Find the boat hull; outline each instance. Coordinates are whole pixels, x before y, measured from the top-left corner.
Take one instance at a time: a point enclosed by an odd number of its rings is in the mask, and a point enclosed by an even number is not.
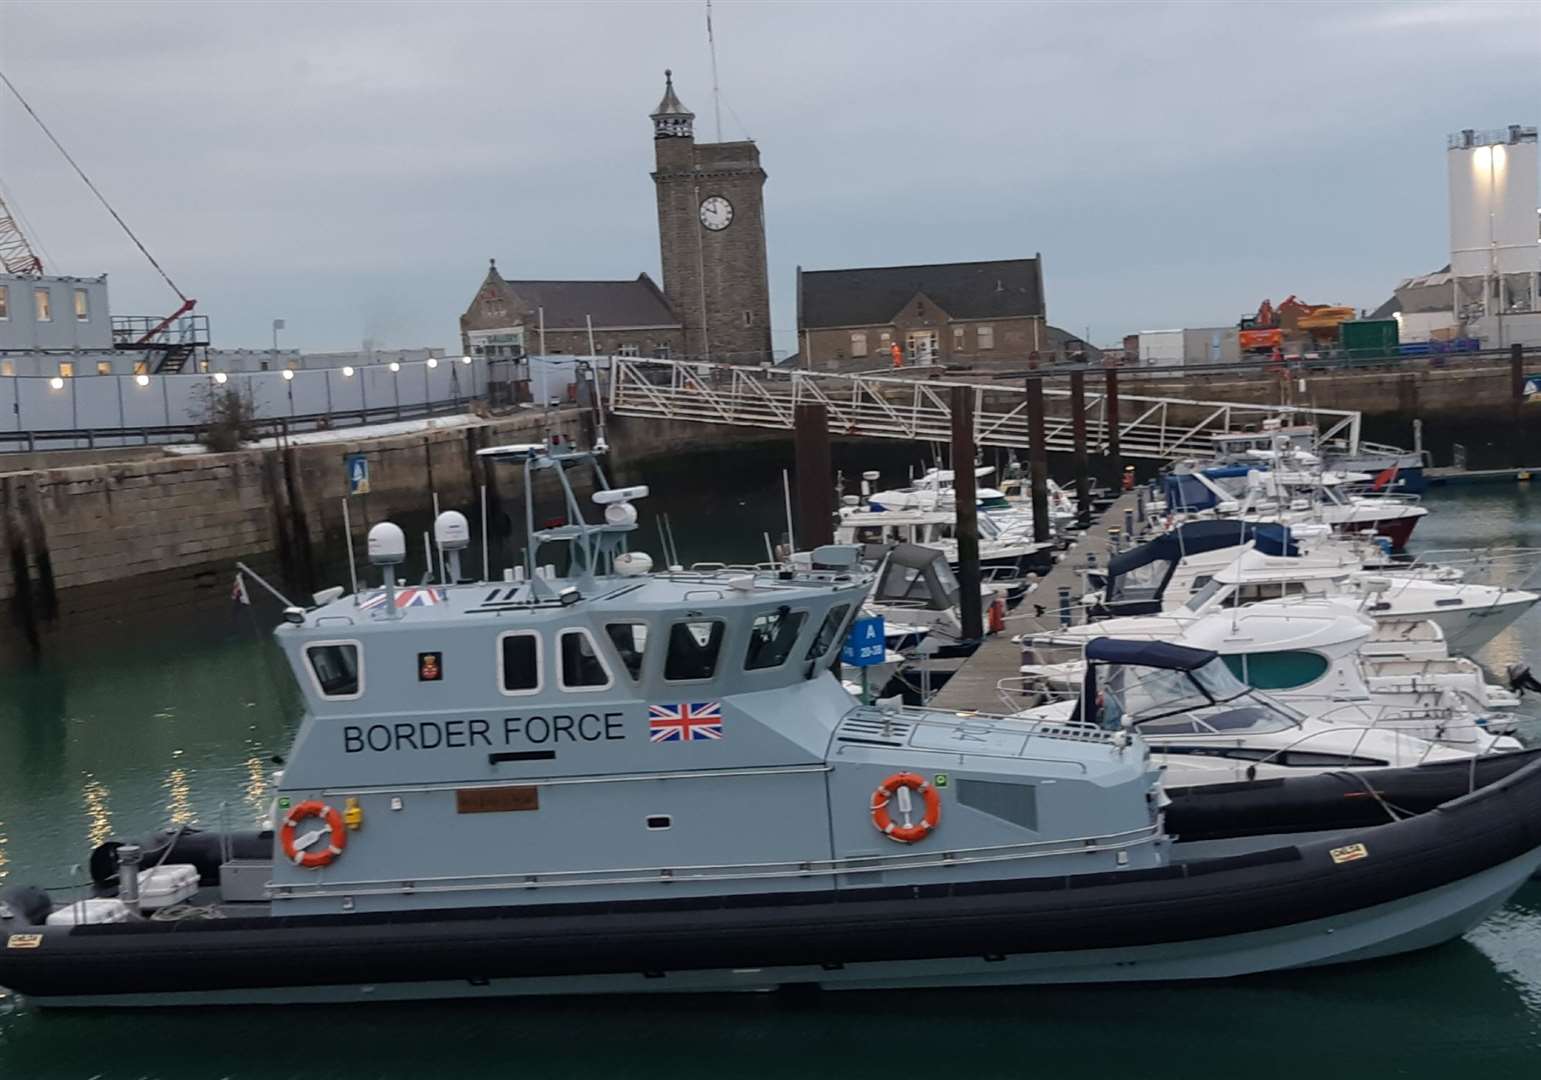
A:
[[[143,923],[45,930],[35,944],[0,950],[0,982],[42,1006],[172,1005],[385,1000],[527,994],[761,990],[801,984],[855,989],[1216,978],[1365,959],[1434,945],[1465,932],[1503,902],[1541,865],[1541,761],[1419,817],[1292,845],[1265,838],[1244,855],[1108,873],[850,891],[462,911],[217,919],[192,923]]]

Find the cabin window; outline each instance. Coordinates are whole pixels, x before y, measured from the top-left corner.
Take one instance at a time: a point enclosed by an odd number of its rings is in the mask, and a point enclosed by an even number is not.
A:
[[[97,375],[112,375],[113,371],[112,362],[104,360],[97,362]]]
[[[8,287],[4,285],[0,285],[0,320],[5,320],[9,318],[9,300]]]
[[[606,626],[606,631],[613,645],[620,657],[628,673],[633,680],[640,680],[646,645],[648,628],[646,623],[634,622],[630,623],[611,623]]]
[[[36,287],[34,291],[35,313],[35,322],[47,322],[52,321],[51,308],[51,295],[48,287]]]
[[[1255,689],[1266,690],[1293,689],[1317,681],[1328,671],[1330,664],[1326,658],[1315,652],[1302,650],[1279,651],[1223,656],[1224,663],[1239,679]]]
[[[1305,594],[1305,583],[1289,581],[1287,582],[1267,582],[1240,586],[1237,593],[1236,604],[1245,604]]]
[[[564,690],[597,690],[609,687],[613,683],[608,669],[599,655],[592,638],[586,629],[569,629],[561,632],[559,639],[561,685]]]
[[[307,646],[306,654],[318,693],[323,697],[335,699],[350,699],[359,697],[362,690],[362,672],[360,647],[357,643],[329,642]]]
[[[11,377],[15,375],[15,368],[13,360],[0,360],[0,376]]]
[[[667,681],[692,681],[709,679],[713,677],[725,629],[724,623],[715,619],[674,623],[671,627],[664,676]]]
[[[807,660],[816,660],[825,656],[838,639],[838,635],[850,610],[850,604],[841,604],[831,609],[826,616],[806,655]]]
[[[90,317],[89,304],[89,294],[86,289],[78,288],[74,290],[74,305],[75,315],[78,321],[89,321]]]
[[[782,606],[774,611],[756,616],[751,627],[745,662],[745,670],[761,670],[780,667],[789,657],[806,618],[806,612],[792,612]]]
[[[500,635],[498,650],[499,679],[502,692],[507,695],[531,694],[539,691],[541,684],[541,653],[540,636],[532,631],[512,631]]]

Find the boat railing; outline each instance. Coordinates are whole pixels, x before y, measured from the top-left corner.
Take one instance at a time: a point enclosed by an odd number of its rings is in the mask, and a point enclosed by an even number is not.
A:
[[[1462,583],[1513,589],[1524,588],[1536,580],[1541,569],[1541,547],[1505,546],[1454,548],[1424,550],[1404,565],[1392,571],[1393,575],[1412,575],[1450,569],[1459,570]]]
[[[928,869],[949,869],[995,863],[1101,853],[1126,853],[1129,849],[1155,843],[1164,836],[1159,821],[1137,828],[1105,834],[1067,837],[978,847],[849,856],[841,858],[738,863],[557,870],[488,874],[445,875],[410,879],[327,879],[321,875],[304,885],[270,882],[266,885],[274,901],[335,896],[427,894],[491,891],[528,891],[556,888],[776,880],[820,879]]]
[[[918,728],[930,727],[976,734],[995,732],[1023,734],[1030,740],[1039,738],[1062,741],[1116,745],[1124,738],[1123,733],[1080,721],[1040,718],[972,710],[948,713],[919,706],[894,706],[885,708],[865,707],[851,712],[841,723],[847,723],[853,718],[876,724],[898,722]],[[1067,763],[1057,758],[1040,760]],[[1085,771],[1084,763],[1072,762],[1078,765]]]

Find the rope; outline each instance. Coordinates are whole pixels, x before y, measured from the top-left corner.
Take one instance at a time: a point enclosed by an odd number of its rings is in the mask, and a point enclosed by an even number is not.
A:
[[[179,290],[173,281],[84,172],[6,75],[0,71],[0,78],[44,133],[111,215],[169,286],[185,304],[189,298]]]
[[[1350,777],[1360,784],[1380,805],[1387,813],[1391,822],[1395,823],[1400,821],[1406,816],[1413,816],[1403,809],[1401,817],[1397,814],[1397,809],[1387,802],[1373,786],[1364,774],[1345,770],[1340,775]]]

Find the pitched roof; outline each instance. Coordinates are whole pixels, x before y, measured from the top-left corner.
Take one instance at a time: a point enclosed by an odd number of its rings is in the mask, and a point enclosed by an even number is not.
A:
[[[626,327],[677,327],[682,325],[662,292],[645,272],[630,280],[496,280],[501,288],[532,311],[543,309],[546,329],[584,329],[587,317],[592,318],[594,329]]]
[[[918,293],[923,293],[955,319],[1044,316],[1044,306],[1040,258],[820,271],[800,272],[799,328],[854,326],[887,324]]]

